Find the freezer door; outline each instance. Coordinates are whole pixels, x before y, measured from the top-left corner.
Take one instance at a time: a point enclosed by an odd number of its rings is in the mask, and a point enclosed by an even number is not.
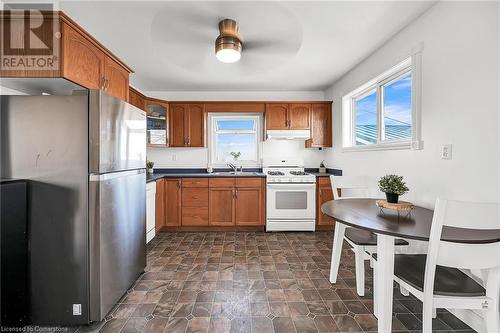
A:
[[[133,284],[146,267],[146,197],[146,176],[144,168],[139,170],[127,171],[90,176],[89,198],[90,202],[90,312],[91,320],[96,321],[102,320],[105,316]]]
[[[90,134],[89,150],[90,156],[89,165],[90,173],[95,174],[142,168],[145,168],[146,152],[146,117],[145,112],[119,99],[109,95],[100,90],[89,90],[90,111],[90,126],[89,130]]]

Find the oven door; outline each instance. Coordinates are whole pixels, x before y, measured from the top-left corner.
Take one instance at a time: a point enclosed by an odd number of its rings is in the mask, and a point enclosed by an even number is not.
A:
[[[315,183],[280,183],[276,184],[272,183],[267,185],[267,219],[274,219],[299,220],[308,220],[315,219]]]

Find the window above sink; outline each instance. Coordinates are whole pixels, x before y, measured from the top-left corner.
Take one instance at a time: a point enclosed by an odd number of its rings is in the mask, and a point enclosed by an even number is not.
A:
[[[208,117],[209,163],[212,167],[226,167],[228,163],[232,163],[238,166],[249,167],[259,167],[261,163],[261,159],[262,149],[261,145],[262,139],[262,116],[258,114],[244,113],[211,113]],[[240,153],[241,155],[235,160],[231,153]]]

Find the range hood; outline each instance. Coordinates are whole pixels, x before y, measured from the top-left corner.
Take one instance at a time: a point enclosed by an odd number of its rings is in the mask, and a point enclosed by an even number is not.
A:
[[[266,131],[267,139],[284,140],[291,140],[293,139],[298,140],[306,140],[311,138],[310,130],[268,130]]]

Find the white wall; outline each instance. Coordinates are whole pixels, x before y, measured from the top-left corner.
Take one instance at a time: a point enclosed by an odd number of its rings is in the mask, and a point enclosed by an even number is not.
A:
[[[345,174],[364,174],[378,177],[388,173],[397,173],[405,177],[411,191],[404,198],[431,208],[437,196],[467,200],[500,200],[499,129],[499,60],[499,4],[494,2],[484,3],[460,2],[440,2],[404,29],[328,89],[325,98],[333,100],[334,149],[327,153],[329,164],[344,170]],[[424,46],[422,61],[422,136],[424,143],[424,150],[377,151],[365,152],[342,152],[341,103],[342,96],[396,64],[408,55],[421,41]],[[453,160],[440,159],[441,144],[453,143]]]
[[[288,101],[324,101],[324,91],[301,92],[297,91],[270,91],[266,92],[252,91],[245,91],[241,92],[235,91],[220,92],[214,91],[165,91],[161,92],[157,91],[146,91],[145,95],[170,101],[275,101],[279,100]],[[147,158],[155,162],[155,168],[206,168],[208,161],[208,148],[147,148]],[[304,141],[276,141],[272,140],[263,142],[263,164],[276,158],[303,159],[306,167],[319,167],[319,164],[326,156],[327,149],[321,151],[317,149],[308,149],[304,148]]]
[[[294,160],[299,159],[303,160],[305,167],[315,168],[319,167],[320,162],[325,159],[327,150],[323,150],[304,148],[304,141],[294,140],[268,140],[263,143],[262,157],[264,166],[268,162],[275,160],[279,158]],[[192,148],[188,149],[182,148],[153,148],[149,147],[147,150],[147,158],[155,162],[155,168],[206,168],[208,161],[208,148]]]

